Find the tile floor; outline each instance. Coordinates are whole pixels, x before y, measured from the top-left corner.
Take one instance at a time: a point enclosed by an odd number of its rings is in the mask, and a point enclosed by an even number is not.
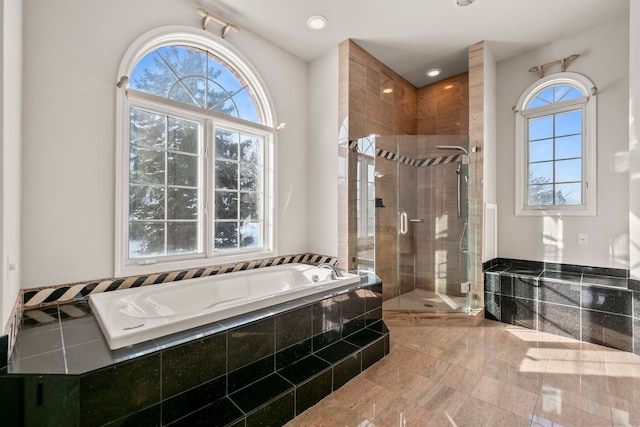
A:
[[[441,327],[437,326],[391,327],[391,354],[287,424],[288,427],[307,426],[389,427],[432,426],[534,426],[640,426],[640,356],[625,352],[501,323],[486,320],[478,327]]]
[[[466,296],[450,296],[420,289],[416,289],[411,291],[390,299],[383,302],[383,310],[395,310],[415,312],[433,312],[437,313],[456,312],[463,312],[466,305]]]

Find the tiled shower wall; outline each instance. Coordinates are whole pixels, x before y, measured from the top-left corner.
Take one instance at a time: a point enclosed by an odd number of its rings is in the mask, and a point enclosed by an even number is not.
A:
[[[464,73],[420,89],[416,88],[349,39],[340,44],[339,105],[339,121],[341,128],[340,155],[345,166],[339,182],[339,233],[341,237],[339,252],[340,266],[353,266],[358,252],[355,224],[348,211],[355,205],[355,190],[356,182],[354,157],[348,150],[348,142],[372,134],[378,134],[377,147],[416,159],[430,157],[426,155],[437,144],[466,145],[466,141],[444,142],[437,139],[417,138],[416,134],[447,135],[466,135],[469,129],[468,74]],[[459,293],[459,284],[464,277],[464,255],[459,252],[458,243],[464,221],[450,221],[446,233],[438,227],[433,216],[434,210],[452,212],[456,216],[456,189],[455,164],[428,168],[417,168],[376,158],[376,170],[384,176],[376,181],[376,197],[382,198],[386,207],[376,209],[376,272],[384,283],[383,299],[387,299],[397,295],[399,290],[405,292],[414,288],[414,271],[418,287],[434,291],[436,283],[452,283]],[[409,218],[423,218],[425,223],[412,223],[409,232],[398,241],[398,208],[407,212]],[[403,189],[402,206],[397,206],[397,188]],[[449,183],[444,186],[432,179],[438,174]],[[385,88],[393,88],[393,93],[383,93]],[[453,272],[460,268],[463,278]]]

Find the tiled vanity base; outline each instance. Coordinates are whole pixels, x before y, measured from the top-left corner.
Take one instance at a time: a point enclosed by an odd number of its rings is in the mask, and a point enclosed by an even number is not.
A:
[[[640,289],[635,290],[636,282],[628,277],[628,270],[606,269],[560,264],[553,264],[507,259],[497,259],[485,264],[485,318],[490,319],[611,347],[640,354]]]
[[[53,321],[43,324],[25,312],[24,323],[7,374],[0,375],[0,410],[6,425],[69,426],[158,426],[162,425],[181,426],[280,426],[293,418],[382,358],[389,352],[389,333],[382,319],[382,285],[370,275],[360,283],[323,297],[293,301],[259,312],[169,337],[115,351],[108,349],[86,302],[47,308],[46,317],[40,312],[36,317]]]

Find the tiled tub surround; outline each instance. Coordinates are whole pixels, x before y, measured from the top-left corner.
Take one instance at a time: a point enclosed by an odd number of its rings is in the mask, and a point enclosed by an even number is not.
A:
[[[8,365],[8,373],[0,376],[3,418],[10,425],[63,425],[67,426],[118,425],[230,425],[234,426],[281,425],[314,404],[383,357],[389,351],[388,332],[382,320],[382,286],[376,275],[367,275],[358,283],[333,292],[304,298],[174,335],[114,351],[109,350],[88,304],[82,301],[25,312],[16,348]]]
[[[7,329],[8,353],[10,355],[14,346],[22,311],[38,307],[54,306],[63,303],[87,299],[92,294],[172,282],[207,276],[211,276],[235,272],[293,263],[306,263],[316,265],[323,263],[335,264],[338,259],[334,257],[309,253],[286,255],[243,262],[224,264],[186,270],[156,273],[155,274],[96,280],[84,282],[58,285],[24,290],[14,308],[11,322]],[[5,336],[0,336],[0,345],[3,341]],[[4,362],[7,358],[0,358]]]
[[[485,314],[486,318],[602,345],[640,354],[640,288],[635,280],[629,279],[627,270],[505,259],[496,259],[485,264]]]

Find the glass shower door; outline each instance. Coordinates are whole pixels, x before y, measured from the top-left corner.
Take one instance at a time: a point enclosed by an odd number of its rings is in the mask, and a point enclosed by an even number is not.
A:
[[[469,310],[465,285],[468,281],[468,225],[467,216],[468,158],[465,153],[467,144],[465,136],[395,136],[378,138],[376,145],[385,152],[376,157],[376,177],[376,197],[382,195],[386,208],[376,210],[376,270],[383,281],[384,309],[405,312],[463,312]]]

